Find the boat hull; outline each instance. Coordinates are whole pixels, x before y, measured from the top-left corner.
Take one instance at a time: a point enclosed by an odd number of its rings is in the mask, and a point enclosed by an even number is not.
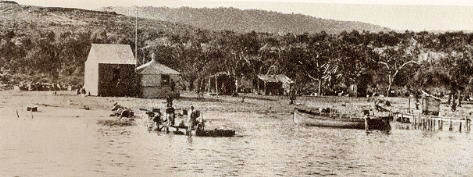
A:
[[[340,120],[342,119],[331,118],[323,115],[317,115],[306,113],[300,110],[296,109],[294,112],[293,117],[294,123],[298,125],[307,126],[328,127],[336,128],[353,129],[364,129],[365,127],[365,121],[362,119]]]
[[[381,130],[385,130],[390,129],[389,119],[388,117],[369,119],[365,120],[364,118],[334,118],[327,115],[318,114],[308,111],[295,108],[293,115],[293,120],[295,124],[305,126],[328,127],[334,128],[349,129],[358,129]]]

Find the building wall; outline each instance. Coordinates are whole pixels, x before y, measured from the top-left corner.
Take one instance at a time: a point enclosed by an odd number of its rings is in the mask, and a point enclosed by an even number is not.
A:
[[[84,87],[86,91],[86,92],[90,92],[91,95],[97,96],[98,94],[98,64],[89,60],[85,62],[84,81]]]
[[[158,87],[154,86],[152,87],[141,87],[141,94],[142,98],[163,98],[169,96],[174,96],[179,95],[179,90],[172,91],[170,86],[162,87]]]
[[[145,87],[150,86],[154,86],[158,87],[161,86],[161,75],[141,75],[141,86]]]
[[[138,80],[137,76],[135,72],[135,65],[127,64],[98,64],[98,96],[133,96],[137,95],[138,91]]]
[[[174,86],[170,83],[166,85],[162,84],[161,74],[144,74],[140,76],[141,84],[140,83],[141,89],[141,97],[146,98],[163,98],[168,96],[171,95],[176,96],[174,95],[179,95],[180,91],[178,86],[177,85],[177,81],[179,81],[179,75],[169,75],[171,80],[174,82]]]

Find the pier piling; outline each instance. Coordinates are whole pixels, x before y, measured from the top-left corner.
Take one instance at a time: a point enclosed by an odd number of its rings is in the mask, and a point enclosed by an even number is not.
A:
[[[449,131],[452,131],[453,130],[452,121],[450,118],[450,122]]]

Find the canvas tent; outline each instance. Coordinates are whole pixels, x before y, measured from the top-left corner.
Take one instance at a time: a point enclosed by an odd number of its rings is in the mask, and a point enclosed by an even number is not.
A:
[[[135,71],[135,67],[136,61],[134,57],[130,45],[114,44],[92,44],[87,60],[85,63],[84,82],[84,87],[87,93],[97,96],[135,96],[136,94],[137,79]]]
[[[280,74],[278,75],[258,75],[257,77],[256,84],[258,92],[267,95],[288,95],[290,92],[294,83],[290,78],[285,75]]]
[[[164,65],[157,62],[153,56],[151,61],[136,68],[136,70],[140,78],[140,83],[141,97],[146,98],[162,98],[170,95],[173,96],[178,96],[180,92],[176,84],[180,79],[180,73],[177,71]]]

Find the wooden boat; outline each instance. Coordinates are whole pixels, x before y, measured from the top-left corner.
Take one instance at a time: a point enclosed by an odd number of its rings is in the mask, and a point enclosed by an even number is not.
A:
[[[176,135],[188,135],[192,136],[209,137],[231,137],[235,136],[235,130],[216,129],[208,130],[205,129],[205,125],[204,123],[200,123],[194,128],[190,131],[188,130],[188,126],[182,123],[178,125],[168,125],[164,122],[160,121],[157,125],[149,119],[147,124],[148,128],[148,131],[163,131],[166,133],[172,133]]]
[[[334,114],[326,113],[318,111],[314,111],[307,109],[295,108],[293,115],[293,120],[295,124],[300,125],[308,126],[327,127],[349,129],[360,129],[379,130],[383,130],[390,129],[389,121],[389,117],[364,118],[358,117],[354,117],[353,115],[339,114]]]
[[[188,131],[188,127],[186,126],[163,126],[160,128],[156,129],[156,131],[160,131],[161,130],[166,132],[167,133],[172,133],[176,135],[186,135],[204,137],[231,137],[235,136],[235,130],[215,129],[210,130],[206,130],[202,127],[199,126],[194,129],[193,128],[191,132]],[[175,131],[171,131],[171,128],[175,129],[173,130]]]

